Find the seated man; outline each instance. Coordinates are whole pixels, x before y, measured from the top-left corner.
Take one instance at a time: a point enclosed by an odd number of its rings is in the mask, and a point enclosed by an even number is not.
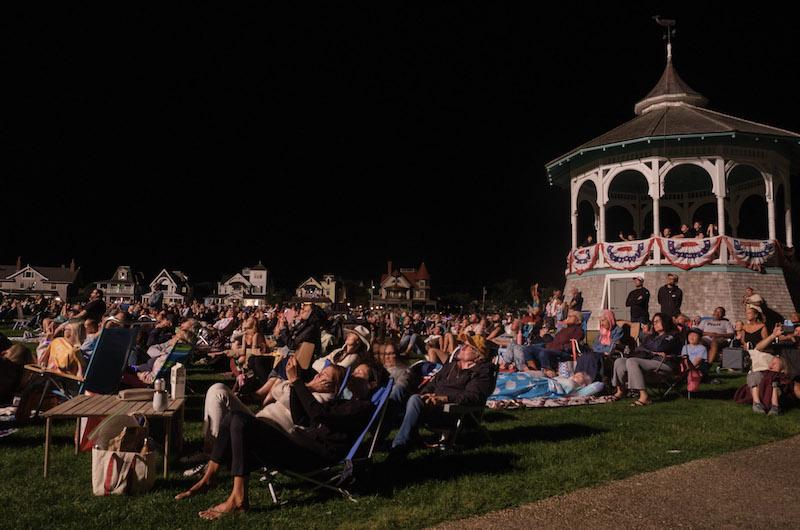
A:
[[[699,328],[703,333],[702,341],[708,350],[708,362],[713,364],[722,349],[726,347],[734,336],[734,330],[733,326],[729,320],[725,318],[726,310],[720,306],[715,309],[713,313],[713,319],[703,320],[699,323]]]
[[[458,360],[447,364],[422,388],[408,399],[400,430],[393,441],[390,456],[392,460],[404,458],[410,450],[412,440],[418,436],[417,431],[420,424],[424,422],[440,424],[447,421],[443,416],[443,405],[451,403],[467,406],[483,406],[487,398],[493,390],[492,372],[494,367],[487,360],[488,351],[483,337],[463,335],[464,342],[458,355]]]
[[[534,354],[538,360],[540,369],[548,376],[554,375],[554,365],[557,369],[557,363],[570,360],[572,359],[571,345],[571,340],[575,339],[579,341],[583,339],[584,335],[581,325],[582,319],[581,313],[574,311],[569,311],[567,317],[564,321],[565,326],[558,331],[551,341],[532,348]]]
[[[293,424],[290,433],[259,419],[248,412],[233,411],[225,416],[203,477],[187,491],[175,496],[178,501],[206,491],[214,485],[221,463],[229,462],[234,479],[232,492],[226,501],[200,513],[203,519],[217,519],[226,513],[246,511],[249,507],[247,484],[249,473],[266,465],[272,468],[311,469],[318,466],[335,463],[346,453],[361,432],[376,408],[369,399],[375,381],[362,378],[360,370],[355,370],[347,385],[352,393],[352,400],[337,399],[320,404],[313,396],[308,386],[302,382],[296,358],[287,360],[286,373],[290,386],[290,407]],[[330,367],[325,370],[343,371],[342,367]]]

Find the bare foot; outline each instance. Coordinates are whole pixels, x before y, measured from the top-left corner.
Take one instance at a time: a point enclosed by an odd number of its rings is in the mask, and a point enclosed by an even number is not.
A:
[[[246,512],[250,507],[242,504],[237,504],[229,499],[224,502],[206,510],[199,512],[200,517],[205,520],[216,520],[230,513],[237,513]]]
[[[618,400],[624,397],[625,393],[620,389],[619,389],[614,393],[613,398],[616,400]]]

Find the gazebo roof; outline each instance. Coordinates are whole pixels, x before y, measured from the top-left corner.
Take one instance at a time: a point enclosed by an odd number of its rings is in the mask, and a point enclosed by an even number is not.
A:
[[[708,101],[705,97],[687,85],[677,72],[669,55],[666,66],[658,82],[645,98],[636,103],[634,110],[637,117],[583,144],[546,164],[547,171],[561,173],[556,167],[568,161],[574,156],[597,150],[604,150],[610,147],[621,147],[640,142],[675,140],[682,138],[704,138],[708,136],[735,136],[736,132],[745,135],[774,137],[793,140],[796,144],[800,139],[800,134],[721,113],[705,108]]]

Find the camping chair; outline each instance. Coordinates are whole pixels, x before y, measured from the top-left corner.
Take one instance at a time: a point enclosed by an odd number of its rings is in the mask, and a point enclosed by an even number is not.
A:
[[[137,330],[124,328],[106,328],[101,331],[95,350],[92,355],[83,377],[76,376],[50,370],[37,365],[26,365],[25,369],[36,374],[44,379],[44,387],[33,417],[38,417],[44,400],[49,394],[52,388],[55,396],[64,401],[68,400],[78,394],[86,393],[101,394],[114,394],[118,390],[126,360],[135,342]],[[71,391],[69,387],[76,382],[80,384],[77,394]]]
[[[322,488],[339,494],[350,501],[357,502],[353,495],[342,486],[355,476],[356,472],[370,464],[378,438],[377,434],[381,429],[394,380],[390,377],[386,384],[374,392],[370,398],[376,408],[364,429],[357,438],[344,458],[337,463],[311,472],[303,473],[287,469],[277,469],[272,472],[271,476],[282,474],[295,479],[307,482],[314,485],[312,491]],[[268,487],[274,504],[279,504],[273,483],[269,481]],[[363,446],[368,435],[371,435],[371,440],[365,454]]]
[[[171,390],[171,371],[172,367],[179,363],[187,367],[191,361],[193,350],[192,345],[180,342],[177,342],[172,348],[166,359],[153,380],[165,379],[167,389]],[[187,385],[186,389],[191,390]]]

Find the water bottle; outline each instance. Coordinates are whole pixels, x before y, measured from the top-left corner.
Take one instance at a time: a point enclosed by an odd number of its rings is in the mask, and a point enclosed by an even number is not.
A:
[[[167,407],[168,403],[168,399],[167,394],[164,388],[165,387],[165,383],[163,379],[157,379],[154,384],[155,391],[153,395],[153,401],[152,406],[155,412],[163,412]]]

